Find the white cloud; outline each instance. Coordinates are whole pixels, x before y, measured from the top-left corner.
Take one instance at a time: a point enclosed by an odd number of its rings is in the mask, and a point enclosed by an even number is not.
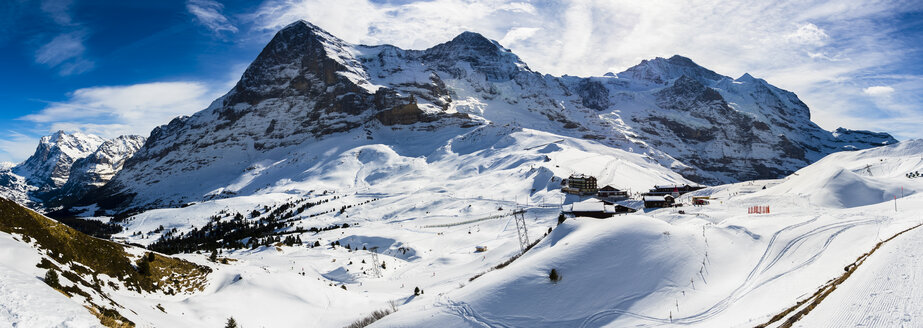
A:
[[[504,45],[508,47],[521,41],[531,38],[536,32],[540,31],[540,28],[528,27],[514,27],[509,30],[499,42]]]
[[[19,132],[11,131],[7,131],[0,136],[0,162],[10,162],[17,163],[25,159],[33,153],[37,145],[37,139],[31,136],[26,135]]]
[[[891,94],[895,91],[892,87],[886,86],[872,86],[864,89],[863,90],[864,93],[871,96],[886,96]]]
[[[226,16],[222,14],[223,6],[221,3],[213,0],[188,0],[186,3],[186,7],[189,12],[195,16],[197,20],[215,33],[218,34],[225,31],[233,33],[238,32],[238,28],[232,24]]]
[[[158,82],[123,86],[95,87],[76,90],[70,94],[68,101],[52,103],[39,112],[21,117],[21,120],[32,122],[44,127],[47,132],[59,130],[77,130],[110,138],[125,134],[147,135],[156,126],[167,123],[176,116],[190,114],[205,108],[217,95],[204,84],[195,82]]]
[[[799,44],[805,45],[822,46],[830,38],[822,29],[811,23],[805,23],[799,27],[796,31],[786,35],[786,38],[790,41]]]

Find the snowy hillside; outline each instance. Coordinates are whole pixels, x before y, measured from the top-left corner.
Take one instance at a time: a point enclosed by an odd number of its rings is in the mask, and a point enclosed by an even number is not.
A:
[[[466,137],[441,142],[411,138],[440,149],[424,156],[400,156],[404,149],[364,144],[340,147],[329,162],[314,162],[300,179],[280,180],[265,186],[260,177],[288,174],[282,162],[250,170],[264,172],[223,189],[225,197],[176,208],[154,209],[117,221],[126,229],[115,238],[154,247],[183,244],[196,231],[216,233],[238,221],[269,224],[280,214],[285,224],[269,233],[241,239],[242,246],[220,247],[229,262],[217,265],[204,291],[183,298],[125,297],[116,298],[153,325],[216,326],[231,317],[246,326],[298,327],[309,321],[323,327],[342,327],[377,310],[394,308],[398,311],[373,324],[378,327],[480,326],[599,327],[644,326],[751,327],[761,324],[807,297],[882,239],[920,223],[921,193],[905,194],[895,212],[892,200],[861,206],[834,205],[814,200],[812,194],[848,195],[853,188],[823,188],[838,184],[843,175],[808,175],[803,172],[833,172],[847,168],[863,168],[869,159],[883,164],[871,167],[875,175],[866,177],[868,184],[902,183],[908,191],[923,189],[923,178],[907,177],[920,169],[920,140],[873,149],[832,155],[785,179],[752,181],[711,187],[680,198],[685,202],[695,195],[711,195],[709,206],[648,210],[607,219],[571,218],[557,225],[562,196],[551,179],[577,171],[597,175],[601,182],[635,190],[663,181],[684,182],[678,176],[640,156],[593,143],[529,130],[487,126]],[[519,242],[510,209],[525,208],[529,239],[537,244],[511,264],[495,269],[519,253]],[[872,305],[849,303],[860,310],[876,315],[885,327],[905,319],[904,315],[886,315]],[[805,322],[837,313],[822,304],[804,318]],[[749,206],[770,206],[772,214],[746,214]],[[248,196],[231,196],[253,184],[264,187]],[[205,263],[208,250],[181,256]],[[882,266],[870,261],[858,270],[883,270]],[[848,287],[848,279],[841,292],[866,293],[862,288]],[[562,277],[555,284],[547,276],[552,268]],[[373,247],[382,267],[373,270]],[[850,296],[839,296],[837,289],[829,299],[850,300]],[[236,245],[236,241],[225,238],[216,245]],[[920,308],[915,304],[905,310],[912,314]],[[345,141],[333,137],[330,141],[342,146]]]
[[[895,145],[854,152],[846,152],[833,154],[810,166],[798,171],[782,183],[756,195],[789,195],[793,197],[806,198],[814,205],[829,207],[844,208],[863,206],[887,201],[897,197],[912,195],[923,191],[923,186],[918,178],[908,178],[908,174],[923,171],[923,140],[910,140]]]
[[[137,316],[135,310],[122,303],[122,298],[149,297],[188,296],[205,288],[210,268],[171,257],[151,253],[139,248],[120,245],[116,243],[90,237],[5,199],[0,199],[0,278],[0,322],[11,327],[132,327],[137,322],[146,326],[146,320]]]
[[[208,262],[208,248],[179,256],[214,268],[202,291],[181,295],[109,292],[131,320],[143,325],[204,327],[219,326],[232,317],[245,326],[302,327],[307,322],[323,327],[343,327],[377,310],[398,309],[372,325],[377,327],[472,326],[510,327],[527,326],[552,327],[651,326],[752,327],[763,323],[808,296],[884,238],[920,223],[921,193],[899,199],[900,209],[895,212],[891,201],[855,207],[833,206],[777,190],[783,186],[820,194],[822,186],[836,184],[839,175],[803,180],[804,172],[825,172],[862,167],[872,158],[882,164],[868,183],[902,182],[908,190],[921,190],[923,179],[908,176],[920,169],[920,141],[911,141],[876,149],[832,155],[836,160],[822,160],[785,179],[752,181],[708,188],[689,195],[712,195],[709,206],[648,210],[607,219],[571,218],[557,225],[562,196],[552,178],[579,171],[599,176],[600,182],[634,190],[662,182],[686,183],[682,178],[646,158],[591,142],[531,130],[487,125],[462,138],[436,141],[417,137],[414,149],[439,148],[429,154],[409,156],[405,149],[360,143],[330,152],[330,162],[316,162],[298,179],[274,181],[248,196],[233,196],[234,191],[264,185],[260,177],[290,174],[280,162],[250,170],[264,173],[242,178],[221,190],[225,196],[179,208],[154,209],[126,218],[105,218],[126,227],[115,239],[149,245],[184,245],[196,231],[218,232],[237,221],[270,224],[281,218],[284,224],[270,231],[238,240],[222,238],[215,263]],[[529,239],[537,244],[516,261],[508,261],[520,252],[517,230],[509,210],[525,208]],[[871,304],[849,303],[860,312],[874,314],[881,325],[905,322],[906,316],[881,312],[874,301],[891,302],[891,298],[874,298]],[[841,293],[868,293],[847,283],[829,297],[839,303],[855,298]],[[828,317],[840,310],[822,304],[802,319],[807,325],[815,316]],[[886,268],[870,260],[853,276],[863,281],[875,276],[861,273]],[[0,302],[22,318],[35,317],[10,299]],[[78,313],[63,311],[49,320],[83,320]],[[772,214],[747,214],[747,206],[771,206]],[[52,296],[36,293],[34,302],[56,302]],[[559,272],[560,280],[553,283],[548,277],[551,268]],[[906,313],[917,313],[919,307],[912,302]],[[833,188],[828,192],[844,194],[849,188]],[[332,145],[345,145],[344,139],[331,138]],[[38,274],[18,267],[3,270]],[[387,140],[385,135],[373,135],[374,140]]]
[[[720,186],[696,192],[713,196],[709,206],[681,208],[685,214],[669,209],[646,211],[645,215],[621,216],[606,220],[579,218],[568,220],[517,261],[506,268],[490,272],[459,289],[403,309],[376,323],[374,327],[434,326],[547,327],[653,326],[752,327],[763,323],[844,272],[842,268],[873,247],[879,241],[922,222],[918,214],[923,208],[921,194],[905,194],[895,212],[892,194],[863,206],[826,203],[811,200],[811,194],[826,194],[841,198],[853,197],[851,189],[865,190],[860,186],[844,186],[842,175],[804,177],[811,172],[834,172],[846,167],[863,167],[870,158],[881,164],[876,176],[864,177],[867,184],[885,185],[899,182],[909,190],[923,189],[923,178],[907,178],[906,174],[920,170],[921,141],[912,141],[878,149],[832,155],[783,180],[767,180]],[[906,276],[922,273],[909,246],[885,246],[904,247],[906,251],[883,256],[898,264],[895,270],[876,254],[856,272],[864,273],[831,294],[830,303],[808,313],[802,326],[811,327],[834,317],[839,322],[866,323],[876,326],[905,326],[922,307],[915,300],[895,309],[886,308],[914,290]],[[772,214],[747,214],[747,206],[771,206]],[[902,287],[887,286],[874,272],[892,275]],[[911,245],[918,231],[895,239],[897,245]],[[847,315],[835,304],[841,304],[868,317]],[[779,192],[780,188],[796,188],[806,193],[801,195]],[[551,268],[562,277],[556,284],[548,279]],[[871,295],[869,301],[857,301]]]

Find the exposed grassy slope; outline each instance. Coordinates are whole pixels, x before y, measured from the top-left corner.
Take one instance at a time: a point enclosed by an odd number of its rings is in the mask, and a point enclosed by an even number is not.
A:
[[[44,254],[44,259],[36,266],[58,272],[71,283],[65,284],[48,284],[70,297],[79,296],[85,300],[87,308],[99,317],[104,324],[111,327],[134,326],[131,322],[114,309],[120,307],[107,296],[104,287],[115,289],[125,288],[135,292],[161,293],[170,294],[182,292],[191,293],[204,288],[206,277],[212,269],[179,259],[145,252],[140,260],[123,245],[89,236],[10,201],[0,197],[0,232],[21,235],[23,240],[35,246]],[[142,261],[147,262],[143,271],[138,264]],[[135,255],[144,252],[136,249]]]
[[[179,259],[158,255],[151,262],[151,274],[145,275],[136,270],[132,256],[125,251],[125,246],[112,242],[88,236],[69,227],[25,208],[11,201],[0,198],[0,231],[28,236],[51,257],[60,263],[76,262],[88,268],[94,274],[104,274],[122,281],[129,288],[136,291],[153,292],[159,290],[168,290],[169,285],[156,283],[163,278],[174,279],[181,277],[188,278],[206,275],[211,269]],[[185,286],[176,283],[176,289],[194,291],[197,286]]]

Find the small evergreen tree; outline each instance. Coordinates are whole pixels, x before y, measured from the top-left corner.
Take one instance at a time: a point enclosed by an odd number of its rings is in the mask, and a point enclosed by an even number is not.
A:
[[[46,273],[44,277],[44,282],[48,285],[54,287],[59,287],[60,285],[59,279],[57,274],[54,270],[50,269],[46,272]]]
[[[417,296],[419,296],[421,292],[421,291],[419,287],[415,287],[414,291],[414,295]]]
[[[151,271],[149,262],[147,256],[140,258],[139,260],[136,264],[138,268],[138,272],[142,275],[146,275],[144,276],[150,275]]]
[[[211,260],[209,261],[215,262],[217,259],[217,254],[218,256],[217,250],[213,250],[209,258]]]
[[[550,272],[549,277],[552,282],[557,282],[561,280],[561,277],[556,270],[557,269],[552,269]]]
[[[226,324],[225,328],[237,328],[239,327],[236,321],[233,317],[229,317]]]
[[[560,213],[558,217],[558,225],[562,224],[566,219],[564,213]]]

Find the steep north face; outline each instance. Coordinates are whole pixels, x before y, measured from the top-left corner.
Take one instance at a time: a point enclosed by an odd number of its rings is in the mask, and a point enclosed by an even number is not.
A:
[[[259,190],[256,185],[232,191],[222,188],[263,163],[290,160],[287,155],[305,143],[318,142],[333,135],[347,134],[376,143],[374,132],[389,130],[441,131],[456,128],[461,135],[479,126],[489,124],[521,127],[597,141],[605,145],[639,153],[699,183],[719,183],[782,176],[836,151],[867,148],[897,142],[887,134],[839,129],[833,134],[811,122],[809,109],[796,95],[748,75],[735,79],[710,71],[681,56],[646,60],[624,72],[600,77],[556,77],[535,72],[507,48],[476,33],[466,32],[449,41],[425,50],[406,50],[388,45],[370,46],[350,44],[307,22],[299,20],[278,32],[245,72],[236,86],[206,109],[191,116],[178,118],[154,130],[144,146],[129,160],[111,182],[83,201],[115,209],[171,206],[194,200]]]

